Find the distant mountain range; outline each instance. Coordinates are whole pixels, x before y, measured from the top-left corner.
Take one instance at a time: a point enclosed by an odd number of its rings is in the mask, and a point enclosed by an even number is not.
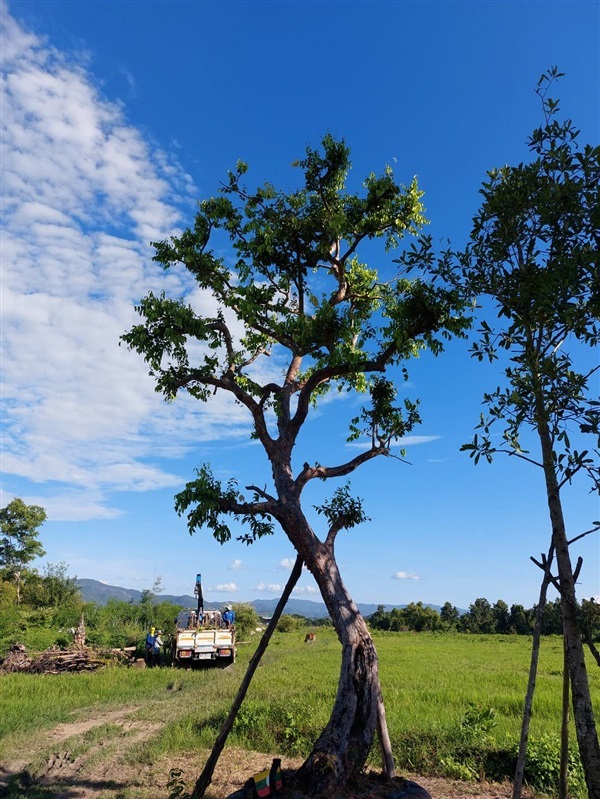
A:
[[[83,578],[76,581],[84,600],[93,602],[99,605],[104,605],[112,598],[123,601],[136,603],[140,601],[143,592],[137,590],[108,585],[96,580]],[[286,614],[297,614],[309,619],[325,618],[329,615],[324,603],[308,600],[292,598],[288,600],[285,610]],[[160,594],[155,601],[168,602],[185,607],[195,607],[197,603],[196,598],[190,595],[183,595],[179,596]],[[257,599],[249,602],[256,610],[259,615],[265,617],[272,615],[279,600],[275,599]],[[364,617],[370,616],[377,610],[378,604],[357,603],[359,610]],[[205,601],[204,605],[206,609],[219,609],[227,602],[235,603],[235,599],[231,598],[218,603]],[[406,605],[394,605],[384,604],[384,608],[388,612],[394,608],[402,608]],[[437,605],[427,605],[438,611],[442,608]]]

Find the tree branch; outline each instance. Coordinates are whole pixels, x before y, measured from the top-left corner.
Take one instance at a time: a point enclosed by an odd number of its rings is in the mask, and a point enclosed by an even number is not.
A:
[[[344,476],[352,472],[362,464],[380,455],[389,455],[389,451],[387,447],[376,447],[364,452],[344,464],[333,467],[327,467],[319,465],[312,467],[306,462],[302,471],[295,480],[295,486],[299,495],[307,483],[314,478],[327,479]]]
[[[559,593],[562,595],[562,591],[558,579],[550,573],[551,559],[547,560],[545,555],[542,555],[542,563],[538,562],[532,555],[530,558],[534,564],[538,566],[547,576],[548,580],[552,583]]]
[[[583,533],[568,541],[567,542],[568,547],[575,542],[591,534],[600,530],[600,525],[599,525]]]
[[[238,401],[246,407],[251,413],[254,423],[256,433],[268,454],[272,451],[273,440],[268,431],[263,409],[264,399],[258,404],[252,396],[237,384],[229,371],[223,378],[217,378],[210,375],[205,375],[195,370],[191,370],[189,374],[174,381],[175,388],[189,388],[191,383],[197,383],[201,385],[210,386],[232,393]]]
[[[258,488],[259,487],[252,485],[248,485],[250,486],[246,486],[246,490],[253,491],[260,496],[261,496],[268,502],[276,503],[276,499],[267,493],[266,490]]]

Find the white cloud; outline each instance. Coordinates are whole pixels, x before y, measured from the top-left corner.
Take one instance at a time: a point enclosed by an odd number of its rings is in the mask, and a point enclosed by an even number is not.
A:
[[[243,567],[243,563],[240,559],[236,559],[230,564],[229,569],[232,570],[239,570]]]
[[[4,404],[3,471],[39,483],[54,482],[53,500],[43,502],[57,520],[105,518],[115,514],[106,501],[109,491],[143,491],[182,484],[182,478],[157,463],[159,459],[180,456],[199,441],[238,437],[247,425],[241,409],[225,397],[192,417],[198,403],[185,395],[168,407],[155,392],[142,359],[119,345],[119,337],[137,320],[132,305],[149,290],[183,294],[191,288],[181,275],[162,272],[151,260],[149,241],[165,238],[190,214],[195,190],[188,175],[127,121],[122,106],[103,97],[85,68],[24,29],[10,15],[3,4],[2,38],[3,52],[1,89],[3,174],[2,392]],[[196,288],[192,297],[198,306],[210,312],[210,299]]]
[[[303,594],[312,595],[317,593],[317,589],[313,586],[299,586],[294,589],[292,593],[299,594]]]
[[[399,571],[392,575],[392,579],[401,580],[418,580],[421,578],[415,573],[411,573],[403,571]]]
[[[279,568],[290,571],[293,567],[295,563],[295,560],[290,558],[285,558],[281,560],[279,564]]]
[[[208,591],[226,593],[233,593],[238,591],[238,587],[234,582],[230,583],[219,584],[215,587],[208,588]]]
[[[267,585],[263,582],[261,582],[254,588],[257,592],[264,593],[281,593],[283,589],[281,585],[277,583],[271,583]]]
[[[402,447],[414,446],[432,442],[441,438],[439,435],[408,435],[400,438],[395,441],[395,444]]]

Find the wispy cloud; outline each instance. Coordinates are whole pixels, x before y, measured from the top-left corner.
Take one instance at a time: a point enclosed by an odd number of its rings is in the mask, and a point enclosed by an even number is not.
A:
[[[307,595],[313,595],[318,593],[317,589],[313,586],[297,586],[293,591],[294,594]]]
[[[107,500],[109,491],[143,491],[181,484],[181,478],[158,463],[159,459],[178,457],[197,442],[236,436],[246,427],[239,409],[225,398],[191,421],[196,402],[185,396],[167,407],[155,393],[141,358],[119,346],[119,337],[136,319],[132,306],[148,289],[188,295],[199,305],[209,309],[211,300],[185,283],[179,274],[165,274],[152,263],[149,242],[160,240],[178,228],[196,193],[189,175],[126,120],[122,106],[103,97],[85,66],[50,46],[45,40],[23,29],[2,5],[3,198],[2,388],[4,407],[3,471],[42,484],[52,482],[53,499],[43,499],[52,520],[105,518],[115,514]]]
[[[392,579],[399,580],[419,580],[420,578],[419,574],[408,572],[403,571],[399,571],[392,575]]]
[[[236,559],[230,564],[229,569],[232,570],[239,570],[243,568],[243,564],[241,560],[240,559]]]
[[[279,564],[279,568],[284,570],[291,571],[295,563],[295,560],[291,558],[285,558],[281,560]]]

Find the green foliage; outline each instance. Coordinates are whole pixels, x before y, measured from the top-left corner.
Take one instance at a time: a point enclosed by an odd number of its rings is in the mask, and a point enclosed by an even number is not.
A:
[[[288,701],[282,704],[278,702],[270,703],[249,700],[244,703],[236,718],[235,732],[254,749],[261,751],[265,741],[269,741],[270,748],[292,756],[307,756],[312,744],[312,730],[309,721],[310,713],[290,696]]]
[[[525,766],[524,779],[527,785],[536,790],[551,795],[556,795],[558,792],[560,776],[560,740],[558,736],[546,735],[542,735],[529,738]],[[569,796],[585,798],[587,794],[583,770],[578,752],[574,749],[569,749],[568,774]],[[516,758],[518,751],[518,745],[511,751]]]
[[[582,620],[582,625],[590,641],[600,641],[600,602],[593,598],[588,599],[583,599],[581,612]]]
[[[510,354],[510,365],[504,369],[508,385],[484,395],[490,416],[482,419],[473,442],[462,447],[477,461],[484,456],[489,462],[498,450],[522,457],[528,454],[520,442],[520,429],[525,425],[541,431],[547,427],[552,441],[554,467],[564,485],[580,471],[591,478],[593,488],[598,491],[600,470],[598,455],[572,445],[566,428],[590,435],[597,443],[600,435],[600,408],[589,383],[594,370],[577,371],[568,345],[595,347],[600,341],[598,292],[597,239],[599,228],[600,147],[578,146],[579,132],[570,120],[557,121],[558,103],[547,97],[548,87],[561,75],[554,68],[544,75],[538,87],[547,123],[535,130],[528,144],[535,158],[531,163],[491,171],[481,191],[484,201],[474,223],[470,245],[460,259],[468,290],[493,297],[501,324],[495,328],[483,321],[471,353],[480,360],[496,358],[502,349]],[[502,443],[499,447],[492,439],[492,426],[503,422]]]
[[[169,777],[167,784],[168,795],[169,799],[188,799],[191,795],[186,789],[186,783],[183,777],[183,771],[180,769],[171,769],[169,773]]]
[[[256,510],[238,490],[237,480],[229,479],[226,490],[212,474],[209,465],[205,464],[201,468],[196,470],[197,479],[187,484],[184,490],[175,496],[175,509],[181,516],[192,506],[187,516],[189,533],[206,526],[212,530],[214,536],[221,544],[231,539],[230,527],[221,518],[223,503],[229,505],[237,521],[250,527],[250,532],[242,533],[237,539],[249,544],[262,537],[273,533],[273,525],[266,514]],[[252,500],[255,504],[259,498],[255,492]]]
[[[282,614],[279,620],[276,628],[278,632],[285,633],[294,632],[306,626],[308,621],[303,617],[291,614]]]
[[[343,487],[336,489],[331,500],[325,502],[319,506],[314,506],[318,514],[325,516],[330,525],[330,529],[350,529],[357,525],[370,520],[364,512],[362,505],[362,500],[351,496],[349,483]]]
[[[331,389],[368,391],[368,403],[358,418],[350,423],[351,438],[367,434],[366,450],[343,467],[305,466],[288,490],[296,503],[308,480],[347,475],[371,457],[390,454],[390,445],[420,422],[416,402],[405,401],[402,410],[394,404],[396,391],[384,371],[428,347],[438,354],[446,337],[463,334],[467,325],[460,293],[439,281],[435,285],[397,273],[380,274],[360,261],[359,251],[367,241],[381,239],[386,249],[397,247],[404,235],[417,233],[425,221],[420,192],[415,180],[407,187],[397,183],[390,167],[380,175],[370,174],[356,194],[345,189],[351,164],[346,143],[327,134],[318,149],[307,148],[306,157],[294,163],[303,175],[300,187],[285,193],[269,183],[250,189],[244,182],[248,167],[240,161],[217,196],[201,202],[193,226],[167,241],[155,243],[155,260],[166,269],[185,267],[202,290],[211,296],[215,314],[209,318],[182,300],[149,293],[136,309],[143,320],[122,337],[125,343],[144,357],[156,382],[156,389],[172,400],[182,389],[203,402],[225,391],[248,410],[252,438],[259,439],[272,463],[290,475],[292,450],[312,404]],[[243,494],[234,480],[223,486],[205,464],[175,500],[178,514],[187,514],[189,532],[208,526],[219,543],[231,540],[231,528],[223,519],[228,513],[244,526],[243,542],[251,543],[273,531],[273,520],[283,523],[282,483],[277,481],[276,496],[250,485]],[[347,491],[321,506],[333,533],[364,520],[359,500],[352,500]],[[258,383],[255,365],[268,356],[279,374],[272,383]],[[210,248],[218,234],[225,236],[234,255],[234,265]],[[242,332],[236,336],[228,320],[235,318]],[[216,238],[219,253],[223,251],[222,241]]]
[[[261,624],[260,619],[254,607],[249,603],[234,603],[232,606],[235,613],[236,638],[239,640],[245,640],[254,633]]]
[[[0,510],[0,573],[9,578],[14,580],[17,588],[16,600],[20,603],[20,591],[23,571],[29,563],[37,557],[43,556],[45,552],[38,538],[39,528],[46,519],[46,513],[42,507],[34,505],[27,506],[20,498],[15,498],[5,507]]]

